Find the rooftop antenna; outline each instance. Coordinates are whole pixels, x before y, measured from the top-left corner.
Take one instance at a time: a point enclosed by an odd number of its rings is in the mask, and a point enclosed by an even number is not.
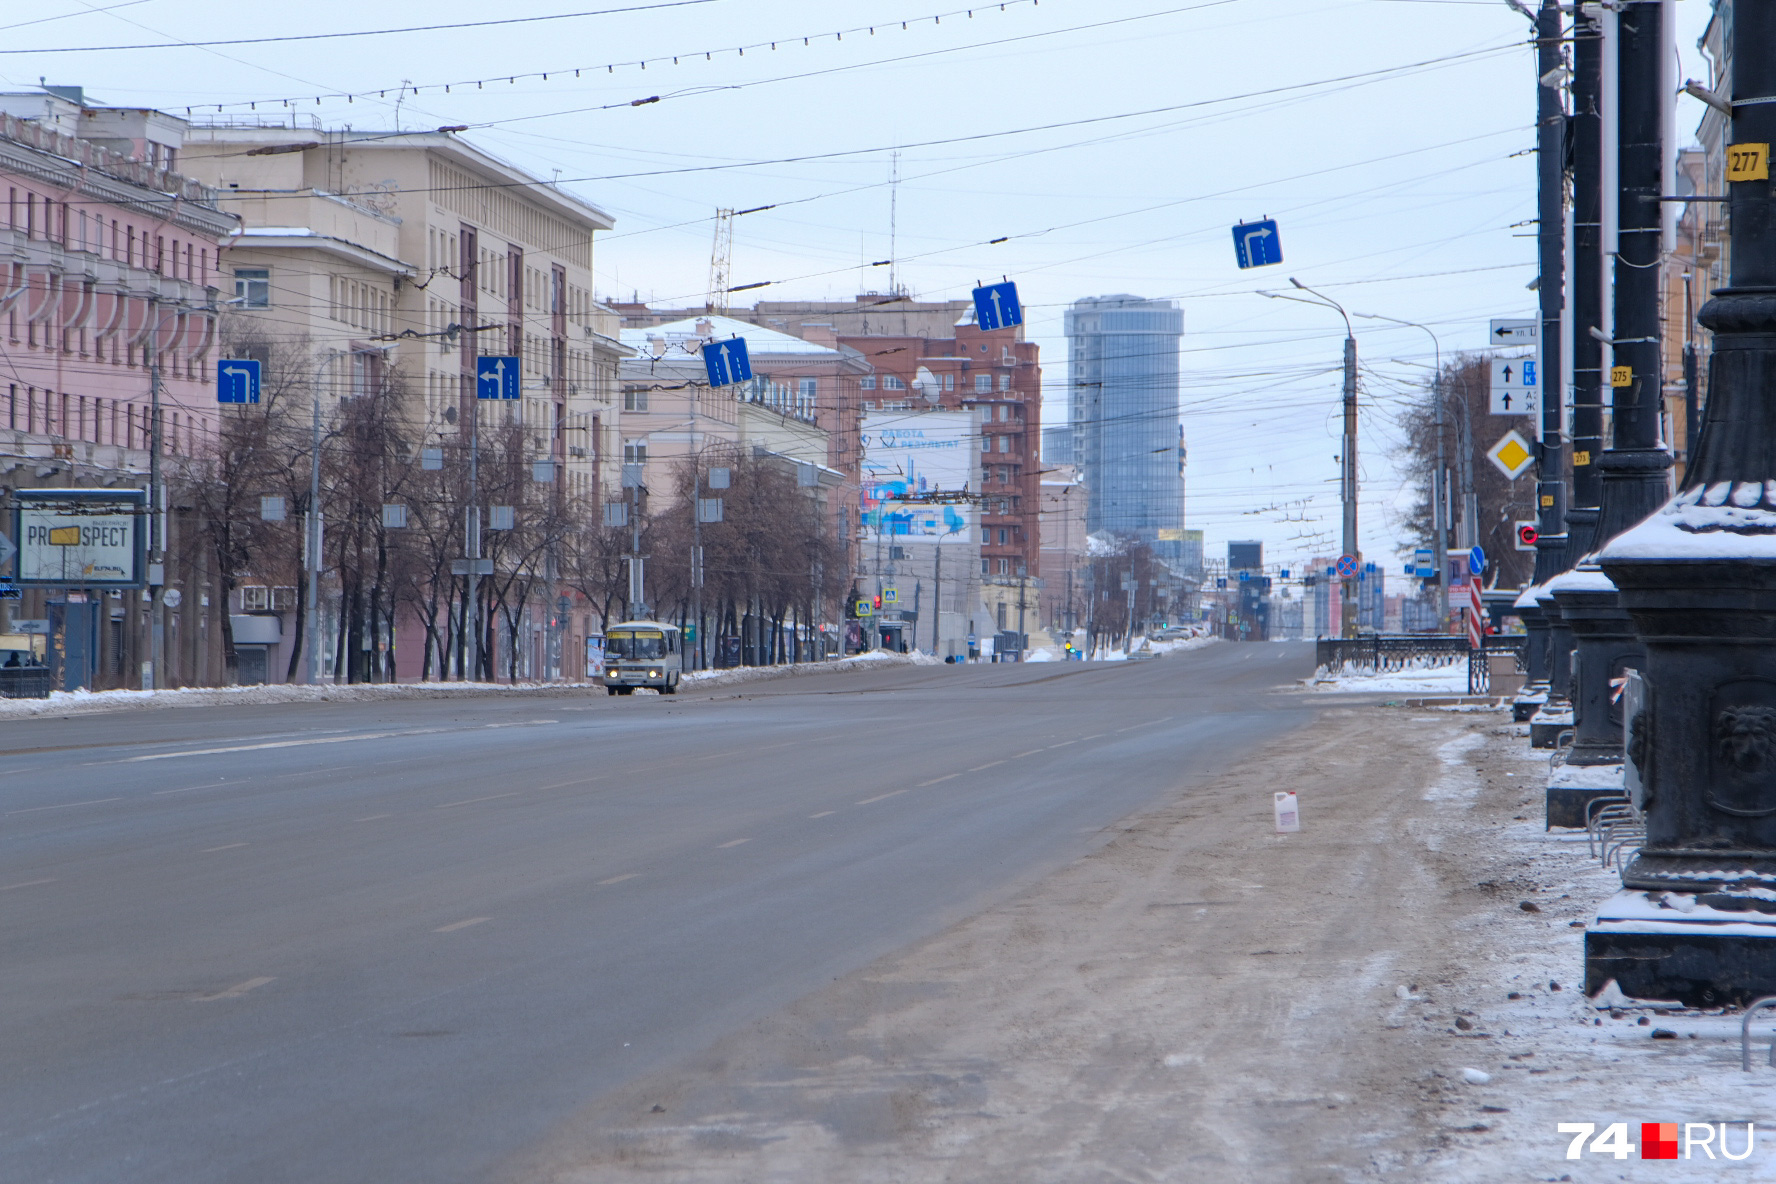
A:
[[[706,312],[725,315],[731,265],[733,209],[718,209],[716,214],[712,249],[708,298],[706,302]]]
[[[897,207],[898,185],[898,150],[891,155],[891,182],[890,239],[889,264],[890,268],[889,285],[889,295],[894,296],[900,295],[897,277]]]

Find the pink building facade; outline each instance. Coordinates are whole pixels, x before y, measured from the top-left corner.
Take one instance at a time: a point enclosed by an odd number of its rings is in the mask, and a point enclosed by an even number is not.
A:
[[[0,187],[7,203],[0,226],[0,380],[0,424],[27,454],[44,445],[66,458],[75,445],[82,460],[128,469],[127,451],[146,449],[149,431],[150,366],[159,359],[167,452],[188,457],[204,454],[213,442],[218,414],[212,376],[216,333],[218,256],[236,221],[216,208],[213,193],[166,167],[177,147],[163,144],[171,118],[155,112],[87,108],[51,95],[38,119],[0,113]],[[157,133],[156,138],[126,136],[131,129]]]

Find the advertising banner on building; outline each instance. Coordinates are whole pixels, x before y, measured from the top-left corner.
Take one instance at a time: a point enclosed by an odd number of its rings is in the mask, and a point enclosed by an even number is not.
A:
[[[973,412],[959,411],[874,412],[864,417],[862,428],[862,522],[866,539],[873,542],[881,535],[896,543],[978,544],[978,506],[968,501],[946,499],[944,495],[979,494],[979,433]]]
[[[122,489],[41,489],[15,491],[13,501],[13,535],[19,550],[16,563],[16,584],[43,586],[134,588],[146,583],[147,491]]]

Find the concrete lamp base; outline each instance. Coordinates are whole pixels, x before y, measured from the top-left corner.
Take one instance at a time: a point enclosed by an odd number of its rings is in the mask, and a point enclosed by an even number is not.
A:
[[[1636,1000],[1702,1008],[1740,1007],[1755,999],[1776,994],[1776,913],[1738,907],[1750,903],[1747,898],[1622,890],[1604,903],[1585,934],[1585,993],[1594,998],[1613,981],[1621,993]],[[1776,910],[1776,902],[1760,901],[1765,908]]]

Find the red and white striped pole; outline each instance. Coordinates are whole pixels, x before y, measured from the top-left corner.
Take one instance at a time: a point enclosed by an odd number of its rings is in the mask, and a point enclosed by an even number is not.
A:
[[[1468,631],[1471,649],[1482,649],[1484,638],[1483,607],[1479,577],[1471,574],[1468,583],[1470,598],[1470,608],[1468,616]]]

